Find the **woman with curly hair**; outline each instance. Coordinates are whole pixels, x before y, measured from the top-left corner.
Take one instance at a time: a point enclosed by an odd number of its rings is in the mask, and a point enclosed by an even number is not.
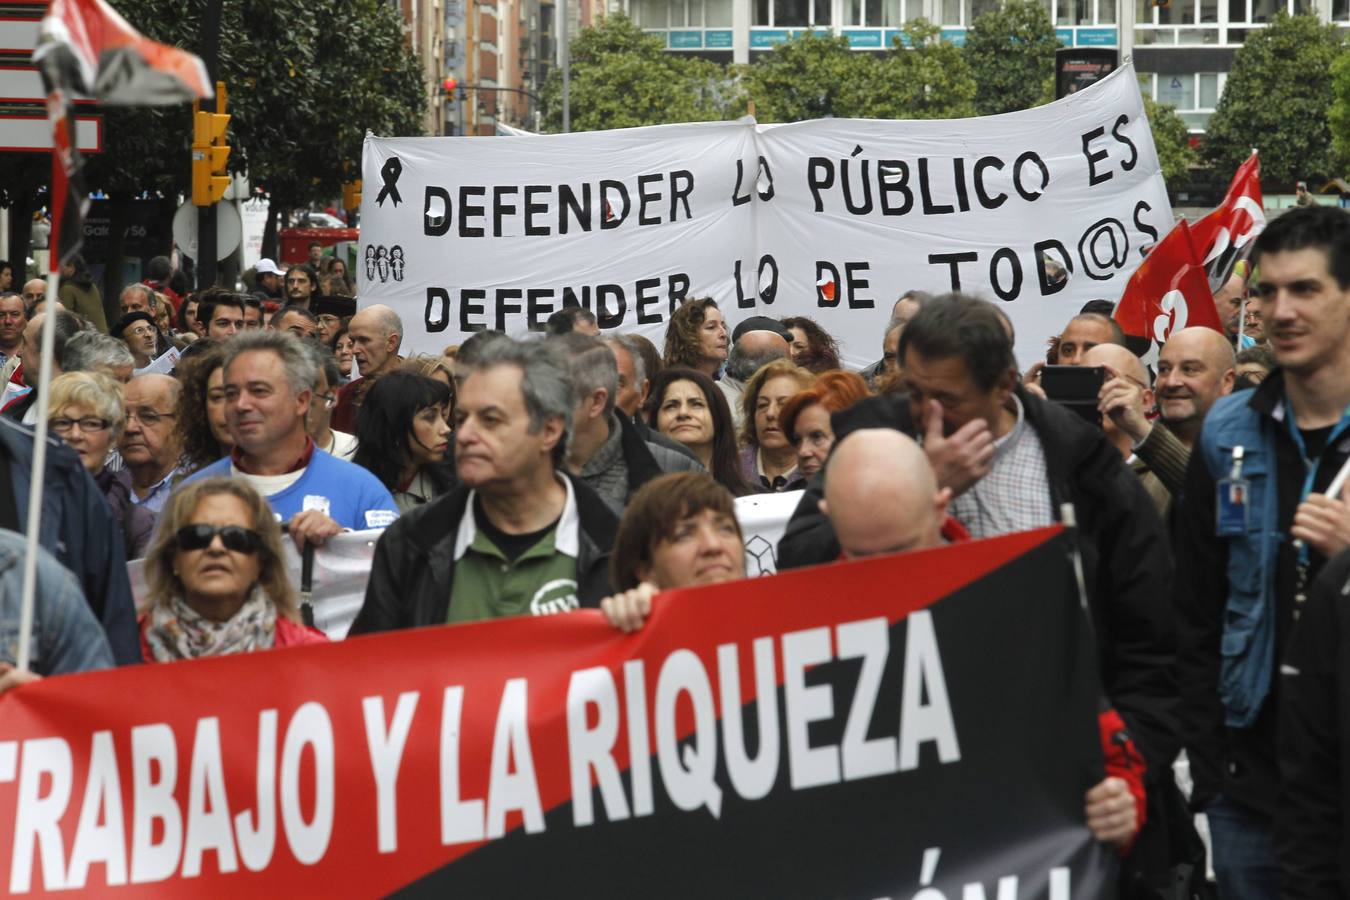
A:
[[[195,471],[213,463],[230,453],[233,443],[225,421],[225,390],[223,384],[223,366],[226,349],[223,344],[215,343],[205,349],[180,362],[177,372],[182,384],[178,405],[177,418],[184,442],[183,461],[188,471]]]
[[[741,470],[743,477],[760,492],[782,492],[802,488],[806,479],[798,468],[797,453],[782,425],[781,417],[787,401],[799,392],[811,388],[815,381],[815,375],[788,359],[778,359],[763,366],[752,375],[741,398],[743,412]]]
[[[406,371],[395,370],[375,382],[356,415],[356,435],[359,446],[352,460],[375,475],[391,492],[401,513],[405,513],[449,491],[455,482],[450,444],[452,389],[440,380]]]
[[[690,368],[664,368],[651,382],[645,414],[650,428],[685,445],[716,480],[736,496],[743,496],[755,492],[741,474],[737,454],[735,427],[725,395],[706,374]]]
[[[814,320],[808,317],[796,316],[782,320],[784,326],[789,329],[793,337],[791,344],[791,357],[796,364],[816,374],[841,368],[838,342]]]
[[[679,366],[695,369],[714,379],[726,360],[730,341],[726,322],[714,300],[709,297],[685,301],[671,316],[665,337],[664,362],[665,366]]]

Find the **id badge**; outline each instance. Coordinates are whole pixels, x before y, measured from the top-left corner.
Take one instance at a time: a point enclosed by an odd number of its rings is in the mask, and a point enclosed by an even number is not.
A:
[[[1246,534],[1248,523],[1250,486],[1248,480],[1241,478],[1225,478],[1216,483],[1216,507],[1217,511],[1216,534],[1220,536],[1235,536]]]

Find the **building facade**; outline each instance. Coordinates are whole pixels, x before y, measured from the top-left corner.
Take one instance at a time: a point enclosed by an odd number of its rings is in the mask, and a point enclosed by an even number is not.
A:
[[[1280,8],[1293,13],[1314,12],[1323,20],[1350,28],[1350,0],[1173,0],[1161,7],[1151,0],[1044,0],[1064,46],[1118,47],[1122,59],[1133,58],[1145,95],[1174,106],[1193,132],[1203,131],[1216,107],[1236,50],[1251,32],[1268,24]],[[745,63],[793,36],[815,27],[845,36],[856,51],[875,51],[890,47],[905,22],[921,16],[940,26],[943,39],[962,45],[967,29],[980,14],[998,5],[998,0],[624,0],[625,9],[640,28],[662,37],[671,52],[694,52],[718,61]]]

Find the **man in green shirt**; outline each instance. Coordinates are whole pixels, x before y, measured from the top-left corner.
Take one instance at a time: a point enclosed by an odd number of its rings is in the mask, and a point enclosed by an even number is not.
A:
[[[454,450],[460,484],[447,494],[395,521],[378,542],[363,607],[353,626],[351,634],[524,614],[548,615],[596,605],[611,592],[607,563],[618,525],[617,517],[595,492],[561,468],[574,408],[573,386],[566,360],[551,342],[524,342],[507,339],[492,343],[469,371],[458,394]]]

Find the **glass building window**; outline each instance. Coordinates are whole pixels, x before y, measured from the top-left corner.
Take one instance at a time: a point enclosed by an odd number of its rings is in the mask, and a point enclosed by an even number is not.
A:
[[[633,0],[631,7],[634,15],[635,23],[639,28],[650,29],[656,28],[663,29],[669,27],[669,4],[663,0]]]
[[[1199,92],[1198,107],[1202,109],[1216,109],[1219,96],[1218,73],[1199,73]]]
[[[774,26],[805,26],[810,24],[809,19],[810,6],[808,0],[773,0]]]
[[[1184,75],[1158,75],[1157,102],[1174,106],[1179,110],[1187,110],[1195,108],[1195,77],[1189,74]]]
[[[704,0],[704,6],[705,26],[711,28],[728,28],[732,26],[733,19],[732,0]]]

